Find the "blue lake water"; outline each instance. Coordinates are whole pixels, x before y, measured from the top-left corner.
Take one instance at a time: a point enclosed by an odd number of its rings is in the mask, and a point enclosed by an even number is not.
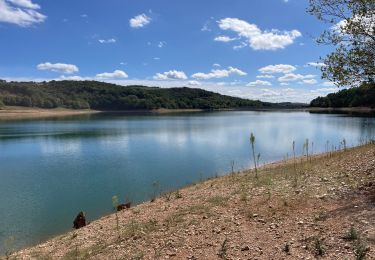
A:
[[[353,146],[375,135],[375,115],[321,114],[314,114],[306,112],[269,112],[231,111],[222,112],[175,114],[108,114],[90,115],[52,119],[8,121],[0,121],[0,251],[4,241],[13,236],[15,240],[14,247],[29,246],[71,229],[74,217],[81,210],[85,211],[90,221],[112,212],[112,196],[117,195],[122,201],[126,198],[135,203],[149,199],[156,191],[156,187],[162,191],[173,190],[206,177],[225,174],[231,170],[231,161],[235,162],[235,170],[252,167],[249,139],[250,131],[256,135],[256,151],[261,154],[260,163],[283,159],[287,153],[292,154],[292,141],[296,142],[297,152],[301,154],[303,143],[307,137],[313,143],[313,153],[325,151],[327,144],[337,146],[345,137],[347,146]]]

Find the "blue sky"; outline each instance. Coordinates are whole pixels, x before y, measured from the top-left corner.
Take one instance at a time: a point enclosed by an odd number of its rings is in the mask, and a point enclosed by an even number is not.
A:
[[[79,80],[92,79],[117,83],[122,85],[137,84],[166,87],[197,87],[229,95],[268,101],[296,101],[307,102],[319,95],[324,95],[337,89],[331,83],[321,80],[319,66],[324,66],[318,59],[333,50],[326,46],[317,46],[314,40],[326,26],[305,12],[308,0],[181,0],[177,1],[167,0],[112,0],[100,1],[67,0],[61,1],[35,0],[0,0],[0,78],[11,80],[33,80],[72,79]]]

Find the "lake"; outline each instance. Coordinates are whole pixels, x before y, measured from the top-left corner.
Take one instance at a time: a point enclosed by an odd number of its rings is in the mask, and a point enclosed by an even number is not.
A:
[[[297,153],[301,154],[304,141],[308,138],[314,153],[323,152],[329,147],[336,146],[345,138],[347,146],[357,145],[375,134],[375,115],[326,114],[303,112],[274,112],[230,111],[228,112],[212,112],[173,114],[100,114],[50,119],[10,121],[0,121],[0,246],[12,236],[16,239],[12,246],[19,247],[29,246],[71,229],[73,220],[79,211],[85,211],[89,222],[112,212],[112,196],[117,195],[122,202],[126,198],[136,204],[148,199],[162,191],[170,191],[211,176],[222,175],[230,171],[232,160],[236,171],[253,166],[249,141],[250,131],[256,136],[256,153],[260,153],[260,164],[281,159],[292,153],[292,141],[296,142]]]

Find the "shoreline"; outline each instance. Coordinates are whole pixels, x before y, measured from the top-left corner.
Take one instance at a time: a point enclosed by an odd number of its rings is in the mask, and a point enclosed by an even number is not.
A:
[[[374,161],[375,163],[374,144],[365,145],[347,149],[346,151],[341,151],[317,154],[310,157],[310,162],[306,161],[306,157],[296,157],[295,162],[293,158],[286,160],[282,160],[269,163],[259,168],[258,171],[261,177],[257,180],[254,179],[254,170],[252,169],[233,174],[229,173],[223,176],[206,180],[198,183],[189,185],[177,191],[162,195],[156,199],[154,203],[150,203],[150,201],[146,201],[128,210],[119,212],[118,215],[125,228],[122,232],[126,233],[125,237],[121,241],[129,242],[134,240],[135,244],[131,242],[134,251],[138,250],[137,240],[139,239],[143,242],[142,237],[148,237],[148,232],[159,232],[153,229],[151,230],[142,231],[140,236],[138,239],[136,234],[127,234],[129,228],[129,221],[143,221],[144,226],[147,221],[151,221],[163,222],[162,218],[157,215],[166,215],[166,220],[177,214],[182,210],[184,212],[186,218],[191,218],[191,214],[200,216],[200,219],[204,220],[210,218],[204,207],[195,212],[197,207],[189,205],[197,202],[197,198],[205,200],[211,197],[207,206],[211,208],[212,204],[220,208],[225,204],[226,206],[222,209],[221,214],[228,214],[227,210],[231,211],[233,199],[230,194],[238,189],[228,184],[233,182],[234,183],[240,185],[238,188],[242,187],[243,183],[249,182],[249,177],[252,181],[261,182],[253,186],[264,191],[254,196],[259,196],[262,198],[259,200],[264,202],[263,197],[271,196],[275,191],[270,192],[270,188],[267,183],[268,179],[272,177],[273,181],[283,184],[278,189],[277,185],[272,185],[272,189],[276,189],[281,194],[284,192],[279,190],[285,188],[291,190],[291,194],[288,195],[289,199],[294,200],[301,194],[311,195],[313,200],[317,198],[319,203],[328,200],[333,199],[340,195],[335,193],[338,188],[330,188],[331,180],[334,182],[335,176],[325,173],[321,176],[315,176],[320,178],[318,180],[314,179],[314,182],[303,182],[299,180],[297,181],[302,183],[292,189],[287,185],[286,187],[283,179],[280,175],[280,170],[282,174],[292,175],[289,170],[294,167],[295,163],[298,164],[298,169],[303,169],[313,167],[317,164],[326,167],[331,164],[340,164],[345,163],[348,159],[352,160],[352,156],[356,160],[364,154],[367,156],[373,156]],[[32,252],[39,255],[50,255],[52,252],[54,257],[62,257],[72,252],[78,243],[81,251],[86,252],[89,247],[88,258],[99,259],[110,259],[112,252],[104,249],[111,248],[117,244],[116,233],[114,226],[115,213],[92,221],[87,227],[78,230],[68,232],[51,239],[41,244],[24,249],[13,255],[20,258],[15,259],[38,259],[30,257]],[[269,201],[266,205],[261,217],[263,218],[276,206]],[[92,247],[99,247],[98,242],[107,244],[105,248],[101,248],[99,252],[92,250]],[[251,213],[251,219],[258,222],[260,213]],[[166,256],[183,256],[177,252],[169,253],[169,251],[165,251]],[[311,208],[306,209],[304,202],[298,208],[304,212],[307,210],[311,211]],[[242,203],[243,197],[242,192],[237,199],[235,204]],[[156,239],[166,238],[173,235],[171,234],[167,236],[159,233]],[[349,192],[357,187],[358,184],[351,183],[351,188],[346,190]],[[304,185],[308,185],[306,183],[314,188],[306,194],[305,189],[309,189]],[[180,224],[180,219],[176,222],[173,228],[179,228]],[[104,235],[107,236],[106,242],[102,241],[100,234]],[[293,183],[295,176],[286,177]],[[151,252],[148,252],[143,246],[142,251],[146,250],[147,251],[146,255],[150,256]],[[323,185],[324,194],[321,190],[317,191],[316,187],[320,189]],[[303,176],[298,176],[298,179],[302,178],[306,178],[306,172]],[[229,207],[226,201],[227,199],[232,202]],[[311,198],[307,198],[301,197],[312,203]],[[276,196],[275,200],[279,201],[281,197]],[[233,228],[231,223],[230,227],[226,227],[226,230]],[[205,259],[216,259],[216,257],[209,257]],[[366,168],[368,166],[360,165],[359,167]],[[339,183],[331,183],[336,186],[341,184]],[[133,250],[128,246],[124,246],[129,250]],[[338,199],[334,204],[341,203]],[[266,189],[269,189],[269,195],[267,195]],[[122,257],[124,252],[118,252]],[[296,225],[297,227],[303,225],[303,223]],[[130,255],[128,251],[126,251],[126,256]],[[145,259],[152,259],[152,257],[145,257]],[[320,184],[320,179],[323,180],[323,184]],[[372,174],[370,180],[370,181],[374,179]],[[264,230],[260,228],[259,232],[263,232]],[[94,237],[95,237],[96,242],[92,242]],[[269,204],[274,206],[267,207],[268,204]],[[163,225],[157,227],[162,229]],[[373,234],[375,240],[375,229]],[[177,207],[173,202],[178,203]],[[314,178],[314,174],[309,177]],[[237,180],[241,182],[241,184],[237,183]],[[93,251],[95,251],[95,254],[91,255]],[[215,230],[215,234],[222,234],[218,233]],[[101,251],[108,252],[103,254]],[[372,248],[370,252],[374,253]],[[218,188],[212,189],[213,186]],[[337,170],[337,166],[333,168]],[[250,172],[252,176],[248,176]],[[260,211],[257,207],[256,211]],[[262,219],[260,222],[264,224]],[[204,253],[204,249],[200,254]],[[370,167],[370,170],[375,170]],[[320,185],[317,186],[317,181]],[[274,223],[269,224],[274,226]],[[240,252],[243,252],[242,247]],[[356,169],[358,172],[358,165]],[[203,194],[205,196],[198,196]],[[249,193],[247,196],[251,197]],[[373,212],[375,215],[375,208]],[[274,227],[270,229],[273,231]],[[319,172],[319,175],[323,174]],[[353,174],[357,174],[355,171]],[[342,185],[342,179],[340,179]],[[333,207],[336,205],[330,205]],[[62,242],[63,246],[60,245]],[[199,225],[198,223],[194,225]],[[237,224],[233,226],[238,226]],[[106,255],[110,253],[111,255]]]
[[[58,117],[70,116],[79,115],[93,114],[100,113],[100,111],[92,110],[77,110],[60,108],[52,109],[31,108],[21,107],[10,107],[8,106],[0,109],[0,120],[26,119],[30,119]]]
[[[19,107],[15,107],[7,106],[0,109],[0,120],[23,119],[43,118],[58,117],[81,115],[105,113],[118,114],[124,113],[137,114],[143,113],[160,114],[186,113],[209,112],[242,111],[275,111],[298,112],[352,112],[365,113],[374,112],[375,108],[364,107],[350,108],[316,108],[312,107],[300,108],[269,108],[265,107],[259,108],[243,108],[221,109],[216,109],[212,110],[206,109],[166,109],[144,110],[129,110],[113,111],[85,110],[77,109],[79,110],[62,108],[46,109],[39,108]]]

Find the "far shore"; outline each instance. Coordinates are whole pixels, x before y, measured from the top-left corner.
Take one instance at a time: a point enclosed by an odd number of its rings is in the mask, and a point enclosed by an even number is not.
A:
[[[295,111],[318,112],[361,112],[365,113],[370,112],[374,112],[375,108],[366,107],[336,108],[325,108],[309,107],[295,108],[279,107],[269,108],[265,107],[255,108],[243,108],[221,109],[210,110],[200,109],[166,109],[144,110],[132,110],[110,111],[103,111],[87,109],[74,109],[60,108],[48,109],[10,106],[6,106],[0,109],[0,120],[4,119],[8,120],[13,119],[24,119],[41,118],[58,117],[90,114],[105,113],[155,113],[159,114],[178,113],[196,112],[219,111]]]

